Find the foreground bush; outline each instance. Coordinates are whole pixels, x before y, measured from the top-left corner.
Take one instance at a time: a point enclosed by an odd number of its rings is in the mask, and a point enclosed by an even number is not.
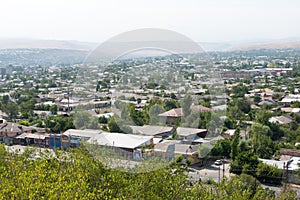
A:
[[[27,150],[21,155],[10,153],[5,150],[4,146],[0,146],[0,199],[248,199],[275,199],[275,195],[271,192],[262,188],[256,180],[254,185],[252,184],[254,179],[250,176],[243,175],[235,177],[228,181],[224,179],[220,186],[214,184],[194,183],[192,184],[187,180],[186,169],[175,164],[169,165],[162,168],[156,169],[150,164],[142,164],[139,169],[132,168],[128,171],[124,170],[107,168],[100,162],[93,157],[85,149],[78,149],[71,152],[56,152],[55,157],[51,152],[35,150]],[[294,193],[287,192],[282,193],[284,199],[295,199]],[[141,167],[145,169],[141,171]]]

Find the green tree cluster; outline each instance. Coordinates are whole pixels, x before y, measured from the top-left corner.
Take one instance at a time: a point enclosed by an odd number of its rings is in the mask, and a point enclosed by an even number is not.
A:
[[[249,175],[236,176],[229,180],[224,179],[219,185],[214,184],[213,180],[210,184],[200,182],[191,182],[188,180],[187,169],[175,163],[156,169],[149,163],[145,165],[143,163],[138,167],[133,167],[132,169],[110,168],[103,165],[99,160],[94,157],[84,148],[71,150],[67,152],[56,151],[55,156],[51,153],[47,151],[41,151],[33,149],[28,149],[22,154],[8,152],[3,145],[0,145],[0,199],[164,199],[235,199],[239,200],[264,199],[276,199],[274,192],[267,189],[262,188],[259,182]],[[289,190],[284,190],[280,195],[281,199],[291,200],[296,198],[295,193]]]

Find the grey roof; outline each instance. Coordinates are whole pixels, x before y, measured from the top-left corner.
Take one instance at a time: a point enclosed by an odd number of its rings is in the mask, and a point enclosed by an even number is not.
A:
[[[144,144],[150,144],[150,143],[153,138],[152,136],[143,136],[130,134],[116,133],[110,133],[104,132],[104,133],[97,135],[96,138],[88,140],[88,142],[92,143],[96,142],[98,145],[105,146],[119,147],[120,148],[134,149],[143,145]]]
[[[269,101],[265,100],[260,102],[259,101],[258,105],[272,105],[275,104]]]
[[[80,130],[74,129],[70,129],[66,131],[62,134],[64,135],[76,137],[85,138],[87,139],[94,138],[101,133],[102,133],[102,130],[96,130],[88,129]]]
[[[200,137],[193,137],[195,138],[189,139],[187,141],[195,143],[201,143],[202,145],[202,143],[209,144],[210,144],[210,141]]]
[[[199,145],[182,144],[180,143],[167,142],[165,143],[159,143],[154,147],[154,151],[159,152],[163,152],[165,153],[170,151],[170,149],[176,154],[184,154],[191,155],[198,154],[198,151]]]
[[[192,128],[178,127],[176,130],[178,135],[181,136],[186,136],[195,135],[199,133],[205,132],[208,130],[206,129],[200,129]]]
[[[223,105],[213,106],[212,109],[215,110],[226,110],[227,109],[227,105],[225,104]]]
[[[179,117],[183,116],[183,112],[182,108],[176,108],[172,109],[163,113],[162,113],[157,116],[164,117]],[[201,112],[210,111],[213,109],[200,105],[195,105],[191,106],[191,108],[193,111]]]
[[[288,118],[290,117],[282,116],[277,116],[275,117],[271,117],[269,120],[269,122],[276,122],[274,123],[278,122],[280,124],[288,124],[292,122],[292,119]]]
[[[10,132],[15,133],[19,132],[28,131],[32,130],[33,128],[21,125],[16,123],[6,122],[7,123],[0,124],[0,131],[3,132],[3,131],[6,132]]]
[[[49,134],[43,134],[29,133],[24,133],[20,135],[15,138],[22,139],[28,138],[37,139],[42,139],[44,140],[47,136],[48,138]]]
[[[289,103],[297,101],[300,101],[300,95],[299,94],[297,95],[289,94],[289,95],[285,97],[280,101],[284,103]]]
[[[144,135],[153,136],[166,133],[169,133],[173,131],[173,127],[161,126],[145,125],[143,126],[129,126],[132,128],[133,134],[137,134]]]

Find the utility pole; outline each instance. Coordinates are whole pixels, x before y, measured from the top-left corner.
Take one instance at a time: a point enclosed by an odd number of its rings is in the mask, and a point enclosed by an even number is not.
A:
[[[283,164],[283,172],[282,177],[283,175],[283,181],[287,182],[286,181],[286,176],[285,165],[285,161]]]
[[[289,165],[291,161],[286,161],[288,162],[284,162],[283,165],[283,176],[284,178],[282,179],[286,179],[285,180],[286,185],[289,181],[289,175],[288,177],[289,173],[289,168],[288,170],[289,166]]]
[[[218,175],[219,179],[218,183],[219,181],[219,187],[220,185],[220,173],[221,175],[220,170],[220,164],[219,166],[219,172]]]
[[[284,161],[283,166],[283,176],[282,174],[284,183],[283,186],[285,192],[286,190],[287,178],[285,169],[286,165]]]
[[[68,84],[67,90],[67,94],[68,100],[67,98],[68,102],[68,109],[67,113],[70,113],[70,103],[69,90],[69,86]]]
[[[225,165],[224,158],[222,159],[223,169],[223,180],[225,176]]]

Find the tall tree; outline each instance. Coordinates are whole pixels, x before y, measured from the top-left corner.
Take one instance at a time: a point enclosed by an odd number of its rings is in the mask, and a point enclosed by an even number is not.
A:
[[[150,124],[153,125],[158,125],[160,123],[158,115],[161,113],[163,113],[165,111],[163,107],[160,105],[156,104],[152,106],[151,106],[149,110]]]
[[[18,107],[16,103],[10,101],[10,102],[7,103],[7,105],[5,105],[4,110],[8,115],[9,119],[11,119],[11,120],[15,118],[16,118],[16,115],[17,117],[19,111]]]
[[[189,116],[191,113],[192,98],[190,94],[187,94],[182,101],[181,105],[183,113],[185,117]]]
[[[272,133],[269,127],[258,123],[254,123],[249,129],[248,131],[250,135],[252,140],[252,144],[253,150],[257,153],[259,157],[264,158],[270,158],[274,152],[275,151],[274,146],[271,139]]]
[[[230,157],[234,160],[238,154],[239,152],[238,153],[238,148],[240,136],[240,128],[238,127],[235,131],[234,136],[231,143],[231,148]]]

